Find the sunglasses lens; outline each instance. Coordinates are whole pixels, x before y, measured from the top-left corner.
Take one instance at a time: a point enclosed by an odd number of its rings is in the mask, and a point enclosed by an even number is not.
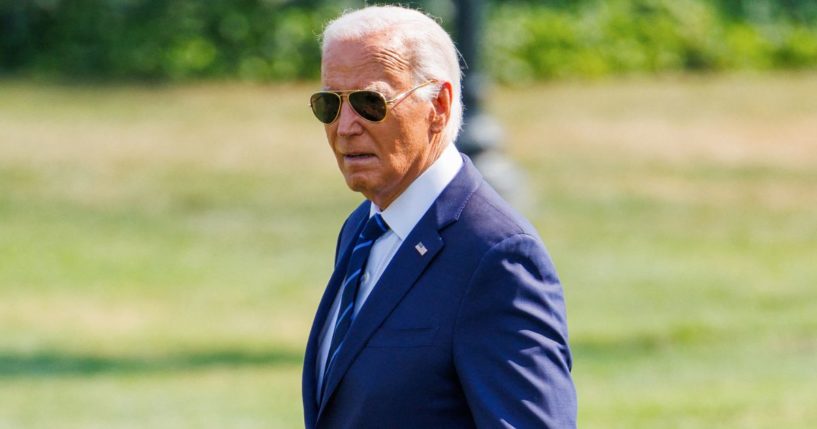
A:
[[[350,94],[349,97],[349,102],[358,114],[365,119],[376,122],[382,121],[386,115],[386,102],[382,95],[373,91],[358,91]]]
[[[332,123],[337,116],[340,106],[341,98],[337,94],[325,92],[320,92],[312,95],[310,99],[310,105],[315,116],[322,122],[326,124]]]

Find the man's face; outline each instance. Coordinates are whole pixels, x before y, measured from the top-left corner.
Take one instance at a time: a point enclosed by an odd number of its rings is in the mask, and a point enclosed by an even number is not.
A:
[[[430,130],[434,109],[432,102],[422,100],[419,96],[412,94],[390,106],[385,119],[378,123],[369,122],[358,115],[351,107],[347,98],[343,98],[340,112],[336,121],[324,126],[328,141],[347,184],[352,190],[360,192],[384,210],[418,176],[435,160],[440,150],[439,134]],[[413,84],[406,59],[393,50],[384,47],[384,36],[355,40],[336,41],[326,47],[322,60],[322,82],[325,89],[334,91],[363,89],[379,91],[388,99],[412,88]]]

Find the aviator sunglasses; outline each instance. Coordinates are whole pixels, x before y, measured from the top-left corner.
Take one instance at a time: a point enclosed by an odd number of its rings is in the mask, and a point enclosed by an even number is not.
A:
[[[310,106],[316,118],[325,124],[331,124],[338,118],[342,103],[343,95],[347,98],[354,111],[361,117],[372,122],[382,122],[386,117],[389,107],[419,89],[435,82],[431,80],[414,87],[390,99],[386,99],[384,95],[377,91],[369,90],[325,91],[316,92],[310,98]]]

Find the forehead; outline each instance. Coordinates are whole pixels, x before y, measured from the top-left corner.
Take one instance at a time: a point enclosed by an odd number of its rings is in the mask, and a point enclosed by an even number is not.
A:
[[[328,89],[399,88],[410,82],[410,66],[409,61],[405,56],[385,34],[373,37],[337,40],[327,45],[322,58],[321,77],[323,86]]]

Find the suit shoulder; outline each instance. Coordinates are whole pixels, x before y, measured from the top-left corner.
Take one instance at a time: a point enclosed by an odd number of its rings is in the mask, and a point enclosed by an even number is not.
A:
[[[344,222],[341,231],[341,235],[346,234],[349,229],[354,230],[363,221],[368,218],[370,208],[370,204],[368,200],[365,200],[357,206],[347,217]]]
[[[367,218],[370,210],[370,203],[368,200],[364,200],[349,214],[345,222],[344,228],[350,225],[354,225]]]
[[[338,240],[336,252],[349,245],[350,240],[354,239],[354,234],[362,222],[367,219],[370,208],[370,203],[366,199],[354,210],[349,214],[342,225]]]
[[[486,247],[490,247],[512,236],[521,235],[529,236],[541,243],[541,239],[532,224],[505,201],[490,185],[483,181],[481,185],[474,191],[464,208],[457,223],[468,230],[469,234],[479,239]]]

